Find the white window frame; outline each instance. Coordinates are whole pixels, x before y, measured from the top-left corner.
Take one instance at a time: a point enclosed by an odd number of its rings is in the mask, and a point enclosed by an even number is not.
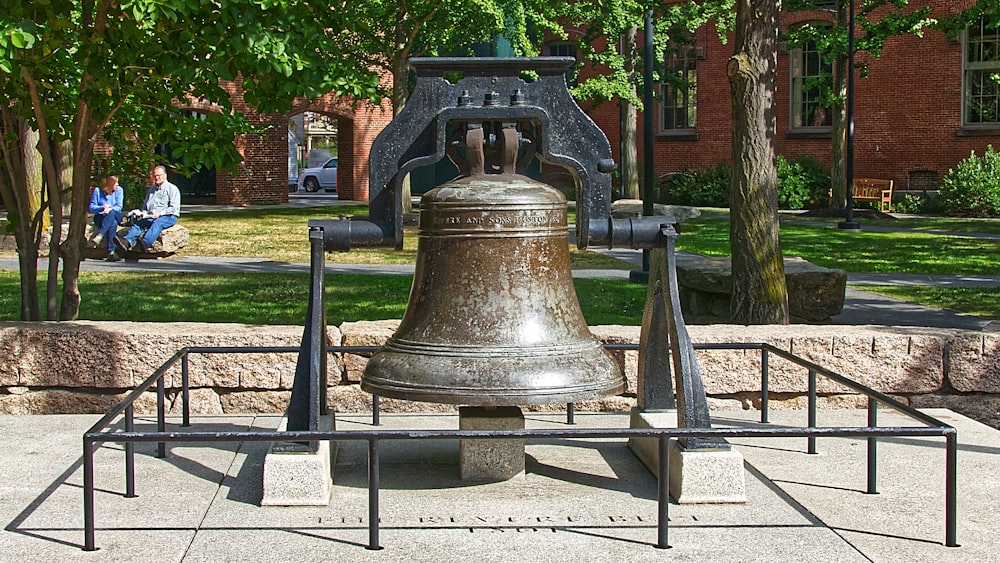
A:
[[[659,84],[660,95],[657,131],[662,135],[691,133],[697,126],[697,65],[699,49],[695,46],[685,45],[670,47],[670,52],[665,56],[664,71],[670,73],[681,73],[683,79],[687,82],[687,86],[681,92],[675,84],[664,81]],[[683,117],[683,122],[678,117]]]
[[[804,46],[789,50],[789,78],[790,82],[789,113],[790,130],[827,131],[832,131],[832,108],[820,104],[818,96],[810,97],[811,91],[806,89],[807,82],[819,78],[824,70],[832,77],[832,64],[823,61],[819,54],[815,49],[815,44],[811,41]],[[807,112],[804,105],[815,106],[816,110],[821,110],[826,114],[818,117],[816,113],[811,114],[812,122],[808,122],[803,118]],[[807,74],[810,63],[819,64],[818,73],[811,73]],[[811,57],[816,57],[816,60],[806,60]]]
[[[1000,25],[995,27],[987,26],[987,16],[984,15],[974,26],[963,33],[962,47],[963,73],[962,98],[962,122],[964,127],[986,127],[993,128],[1000,127],[1000,84],[992,76],[1000,74]],[[992,120],[981,112],[974,112],[974,107],[986,104],[994,107],[985,111],[994,113]],[[979,86],[979,92],[972,91]]]

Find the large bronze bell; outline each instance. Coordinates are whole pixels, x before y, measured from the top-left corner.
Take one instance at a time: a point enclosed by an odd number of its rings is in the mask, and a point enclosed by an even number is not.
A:
[[[566,198],[559,190],[514,172],[519,143],[516,130],[508,126],[498,135],[499,173],[487,173],[493,166],[485,162],[482,127],[471,127],[467,133],[468,175],[430,190],[421,199],[416,270],[407,308],[396,334],[369,360],[361,382],[362,389],[377,395],[410,400],[478,406],[511,406],[576,402],[622,392],[625,381],[622,369],[588,330],[574,290],[569,260]]]

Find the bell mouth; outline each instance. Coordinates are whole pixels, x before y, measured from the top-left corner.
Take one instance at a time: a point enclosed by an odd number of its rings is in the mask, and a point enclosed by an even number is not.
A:
[[[555,347],[545,346],[535,348],[473,347],[449,347],[402,343],[391,340],[369,360],[361,380],[361,389],[376,395],[404,400],[476,406],[517,406],[566,403],[593,400],[622,393],[625,388],[625,375],[616,360],[596,341]]]

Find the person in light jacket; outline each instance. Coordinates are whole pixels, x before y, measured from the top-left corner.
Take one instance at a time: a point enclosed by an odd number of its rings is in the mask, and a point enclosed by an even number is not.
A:
[[[137,217],[125,237],[119,237],[119,244],[128,251],[146,252],[157,239],[162,231],[176,224],[181,212],[181,197],[179,189],[173,184],[168,181],[165,166],[156,166],[153,170],[152,175],[153,183],[147,192],[142,209],[130,211],[128,215]]]

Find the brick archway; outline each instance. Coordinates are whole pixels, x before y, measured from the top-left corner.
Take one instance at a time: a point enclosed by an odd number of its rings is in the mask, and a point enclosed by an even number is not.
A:
[[[288,164],[287,137],[288,121],[291,116],[308,111],[336,117],[339,131],[338,140],[339,165],[338,178],[338,191],[340,198],[347,200],[368,201],[368,158],[374,138],[392,119],[391,105],[387,100],[379,106],[329,94],[315,101],[297,100],[291,112],[284,114],[261,114],[253,111],[244,102],[239,81],[227,86],[235,109],[242,112],[252,124],[268,127],[263,134],[242,135],[234,141],[244,160],[237,172],[219,171],[216,177],[216,203],[224,205],[246,205],[264,203],[288,203]]]
[[[391,105],[387,102],[377,106],[367,103],[354,104],[351,100],[328,95],[318,100],[298,103],[287,117],[306,112],[320,113],[336,118],[338,130],[337,150],[339,159],[338,170],[338,195],[342,200],[368,201],[369,156],[374,139],[392,119]]]

